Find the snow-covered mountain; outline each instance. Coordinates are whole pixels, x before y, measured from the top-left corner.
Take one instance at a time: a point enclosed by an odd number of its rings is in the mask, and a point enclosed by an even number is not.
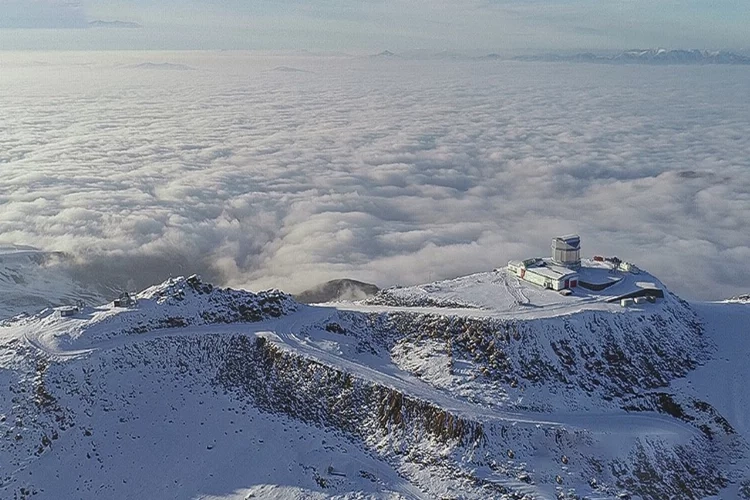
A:
[[[381,52],[370,56],[372,58],[392,58],[399,57],[398,55],[388,50],[385,50]]]
[[[560,61],[583,62],[618,64],[708,64],[726,64],[745,65],[750,64],[750,58],[733,52],[700,50],[672,50],[660,48],[661,49],[646,49],[630,50],[614,54],[579,53],[574,55],[551,54],[515,57],[516,60],[529,61]]]
[[[521,55],[513,57],[492,53],[478,56],[474,56],[448,51],[433,51],[421,49],[403,52],[397,54],[387,50],[369,57],[374,58],[408,60],[460,60],[491,61],[504,60],[558,62],[581,62],[609,64],[694,65],[717,64],[728,65],[750,65],[750,57],[737,52],[693,49],[672,49],[656,48],[654,49],[636,49],[613,53],[594,53],[590,52],[576,53],[556,53]]]
[[[401,52],[397,54],[389,50],[385,50],[377,54],[371,55],[370,58],[414,60],[468,60],[473,58],[461,53],[447,50],[436,51],[427,49],[414,49]]]
[[[745,358],[750,352],[750,307],[740,302],[690,305],[665,290],[664,299],[621,307],[613,298],[645,283],[663,288],[656,278],[645,273],[623,276],[603,293],[579,290],[569,297],[542,290],[501,270],[415,287],[388,289],[363,302],[307,306],[278,291],[255,293],[211,287],[197,277],[173,279],[139,293],[127,308],[106,304],[77,311],[49,309],[3,322],[0,334],[0,498],[507,498],[750,498],[748,397]]]
[[[138,29],[142,27],[139,23],[128,21],[114,20],[110,21],[104,20],[93,20],[88,23],[89,28],[119,29]]]
[[[750,294],[740,294],[742,295],[735,296],[729,299],[727,299],[727,302],[746,303],[750,304]]]
[[[0,246],[0,319],[23,313],[34,313],[44,308],[65,305],[72,305],[81,300],[94,305],[105,300],[100,292],[78,282],[58,264],[67,258],[63,253],[45,252],[32,247],[22,246]]]

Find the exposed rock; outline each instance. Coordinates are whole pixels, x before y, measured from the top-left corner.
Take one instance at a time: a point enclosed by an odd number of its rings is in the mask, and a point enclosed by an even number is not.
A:
[[[300,302],[309,304],[342,301],[361,300],[374,295],[380,290],[376,285],[350,279],[336,279],[319,285],[295,295],[295,299]]]

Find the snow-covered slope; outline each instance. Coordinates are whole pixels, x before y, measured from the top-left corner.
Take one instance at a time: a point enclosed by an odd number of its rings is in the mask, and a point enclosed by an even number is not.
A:
[[[584,259],[584,266],[578,272],[593,282],[607,284],[606,288],[595,290],[579,287],[572,290],[570,295],[565,295],[541,288],[508,272],[505,268],[417,286],[387,288],[357,305],[341,304],[339,307],[364,311],[393,311],[403,307],[410,311],[423,310],[443,313],[508,319],[558,317],[585,310],[594,311],[622,312],[618,297],[627,296],[644,288],[666,290],[665,286],[654,276],[648,273],[613,272],[611,264]]]
[[[747,441],[750,441],[750,389],[748,385],[750,378],[750,301],[731,300],[726,302],[693,304],[693,307],[706,326],[706,333],[711,345],[711,353],[710,360],[684,378],[676,380],[672,383],[672,391],[699,400],[709,401],[720,415],[726,419],[733,429]],[[724,498],[750,498],[750,477],[736,483],[726,492]]]
[[[745,321],[744,309],[725,315],[710,307],[748,307],[739,303],[692,307],[667,292],[663,300],[625,309],[583,292],[572,298],[526,287],[500,271],[409,289],[390,290],[373,303],[306,306],[277,291],[254,293],[213,288],[196,277],[173,279],[142,292],[133,307],[100,306],[66,317],[53,310],[4,322],[0,335],[0,498],[323,498],[625,498],[701,498],[739,493],[748,478],[746,428],[741,412],[727,407],[732,393],[713,402],[709,387],[713,353],[736,357],[742,343],[713,352],[714,333]]]
[[[55,265],[55,262],[65,258],[63,254],[44,252],[31,247],[19,246],[0,246],[0,308],[0,319],[23,313],[34,313],[46,307],[75,304],[79,299],[91,304],[96,304],[105,300],[100,293],[77,282],[70,276]]]

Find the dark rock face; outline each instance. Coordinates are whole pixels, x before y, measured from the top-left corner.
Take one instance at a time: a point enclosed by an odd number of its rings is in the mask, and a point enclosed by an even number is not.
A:
[[[250,397],[260,406],[271,411],[280,411],[303,420],[344,430],[366,440],[375,429],[382,433],[397,432],[404,438],[426,434],[442,443],[455,441],[464,446],[470,445],[482,439],[483,432],[481,423],[457,416],[431,403],[417,399],[397,390],[363,380],[354,375],[284,351],[262,338],[236,337],[219,367],[216,380],[225,387]]]
[[[393,307],[426,307],[441,308],[464,309],[472,309],[477,307],[467,303],[425,296],[405,297],[392,293],[390,289],[382,290],[372,297],[366,300],[367,305],[377,305]]]
[[[379,288],[375,285],[350,279],[338,279],[327,282],[305,291],[295,296],[295,299],[303,303],[317,303],[341,301],[361,300],[374,295],[379,291]]]

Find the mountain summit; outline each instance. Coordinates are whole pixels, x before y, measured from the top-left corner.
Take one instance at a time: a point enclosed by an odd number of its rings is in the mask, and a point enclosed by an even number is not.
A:
[[[566,295],[536,286],[505,269],[412,287],[387,289],[365,301],[307,306],[278,291],[253,292],[213,287],[196,276],[172,279],[138,293],[96,306],[52,308],[0,323],[0,494],[2,498],[360,498],[572,499],[577,498],[747,498],[750,489],[749,396],[741,383],[750,373],[742,361],[750,352],[745,326],[750,322],[750,308],[742,303],[688,304],[675,296],[644,270],[636,274],[612,268],[607,291],[578,290]],[[644,285],[662,286],[663,296],[653,301],[623,302],[610,299]]]
[[[372,55],[371,57],[376,58],[395,58],[399,57],[398,55],[388,50],[385,50],[377,54]]]

